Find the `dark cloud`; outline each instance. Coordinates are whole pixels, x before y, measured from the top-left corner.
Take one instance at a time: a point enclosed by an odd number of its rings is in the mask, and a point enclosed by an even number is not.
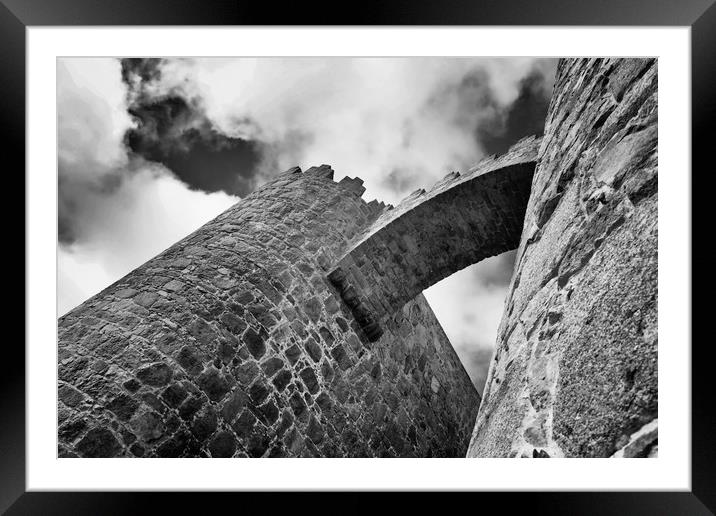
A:
[[[59,159],[59,240],[77,256],[73,279],[89,296],[225,208],[233,199],[219,192],[243,196],[255,189],[258,180],[294,164],[342,163],[340,170],[365,178],[367,186],[383,186],[382,193],[400,195],[425,186],[451,170],[466,170],[481,153],[501,153],[522,136],[542,132],[555,65],[551,60],[523,61],[505,74],[479,59],[465,67],[465,61],[455,60],[446,69],[431,66],[432,60],[409,60],[385,71],[386,84],[380,86],[380,95],[362,85],[361,77],[375,83],[375,70],[359,59],[341,68],[308,62],[268,60],[247,71],[239,60],[209,80],[231,81],[242,78],[242,98],[265,108],[254,110],[229,94],[202,91],[202,60],[130,59],[102,60],[70,60],[58,67]],[[429,300],[455,330],[446,327],[475,385],[482,392],[501,309],[514,264],[514,252],[480,263]],[[224,128],[252,127],[240,134],[263,142],[249,141],[217,131],[214,124]],[[95,262],[110,272],[86,282],[89,272],[81,264]],[[181,71],[186,63],[187,76],[161,76],[167,64]],[[518,84],[518,96],[507,107],[500,100]],[[291,89],[272,88],[277,78]],[[176,207],[191,213],[183,220]],[[211,105],[212,121],[208,118],[206,106]]]
[[[476,132],[476,138],[487,154],[501,154],[521,138],[532,135],[542,135],[547,112],[551,95],[551,87],[554,74],[554,70],[552,66],[535,67],[532,72],[520,81],[520,90],[517,99],[505,109],[496,112],[494,117],[488,118],[478,125]]]
[[[222,191],[234,195],[245,196],[255,188],[261,167],[265,168],[271,154],[266,145],[228,136],[215,130],[205,114],[199,99],[186,97],[184,93],[170,92],[158,96],[151,86],[161,80],[164,59],[144,58],[122,59],[122,78],[129,90],[130,105],[129,111],[138,124],[127,132],[125,142],[131,151],[142,158],[163,164],[191,188],[208,192]],[[542,133],[554,70],[550,60],[542,60],[535,65],[533,71],[520,81],[520,91],[516,100],[508,106],[502,106],[496,99],[496,94],[491,88],[490,74],[485,68],[477,67],[464,75],[458,82],[445,85],[431,96],[424,109],[428,111],[453,113],[453,124],[475,134],[478,143],[488,154],[501,153],[523,136]],[[421,186],[419,176],[399,164],[380,182],[393,191]],[[404,130],[404,139],[410,140],[410,126]]]
[[[161,76],[160,65],[166,60],[161,58],[125,58],[121,60],[121,68],[122,80],[129,85],[136,81],[147,82],[158,80]]]
[[[178,95],[170,95],[154,98],[148,92],[149,86],[161,77],[162,59],[124,59],[119,61],[121,76],[112,92],[122,102],[119,111],[113,112],[101,94],[74,85],[72,75],[61,69],[64,95],[61,100],[61,150],[58,162],[58,241],[61,246],[85,243],[94,230],[107,215],[102,210],[103,201],[110,202],[127,181],[132,180],[138,172],[152,167],[152,162],[161,164],[192,189],[209,193],[222,191],[228,194],[244,196],[255,188],[255,167],[260,151],[257,144],[224,136],[214,131],[197,104]],[[126,119],[125,128],[118,133],[116,142],[106,135],[114,130],[121,115]],[[112,153],[115,159],[107,158]]]
[[[58,240],[61,245],[70,244],[76,241],[77,235],[76,221],[78,213],[78,201],[77,196],[71,193],[75,190],[71,187],[60,172],[58,175]]]
[[[487,70],[478,68],[466,74],[458,83],[449,85],[432,97],[431,104],[440,109],[457,102],[454,124],[474,132],[477,142],[487,154],[501,154],[520,139],[526,136],[543,134],[544,127],[556,66],[556,59],[538,60],[529,74],[520,80],[518,97],[506,107],[497,101],[498,95],[491,87],[491,77]]]
[[[196,99],[188,99],[178,94],[170,94],[157,97],[146,92],[152,81],[160,80],[162,59],[124,59],[122,63],[122,79],[129,86],[131,103],[128,110],[137,122],[136,128],[128,130],[125,136],[125,143],[133,153],[147,160],[163,164],[191,188],[211,193],[221,191],[231,195],[245,196],[255,188],[258,166],[261,160],[262,148],[259,143],[229,137],[214,130]]]
[[[63,174],[61,165],[58,175],[58,240],[61,245],[68,245],[76,242],[81,235],[80,225],[84,214],[83,206],[83,201],[89,193],[89,187],[87,183],[70,179]]]
[[[471,131],[476,122],[478,127],[486,125],[492,125],[492,120],[500,116],[500,110],[495,93],[490,86],[490,76],[486,69],[479,68],[465,75],[455,89],[454,93],[457,97],[459,107],[456,111],[455,124]]]
[[[130,161],[120,168],[106,170],[95,176],[73,174],[70,168],[78,166],[66,164],[63,160],[59,160],[58,169],[58,241],[60,245],[67,245],[82,241],[87,227],[95,223],[102,214],[97,212],[95,198],[109,199],[120,187],[127,174],[132,174],[141,165],[140,161]]]
[[[428,109],[452,112],[453,124],[469,132],[473,132],[478,145],[488,154],[502,154],[512,145],[525,136],[542,135],[552,89],[557,59],[542,59],[535,61],[530,73],[521,79],[518,84],[519,90],[517,97],[511,104],[503,105],[498,101],[499,95],[493,88],[491,75],[487,69],[478,67],[465,74],[458,82],[446,85],[432,95],[427,105]]]
[[[468,132],[484,126],[486,133],[500,131],[499,122],[503,117],[501,110],[494,91],[490,88],[490,74],[485,68],[477,67],[463,75],[459,81],[447,84],[432,95],[428,103],[428,108],[439,111],[452,113],[452,124]]]

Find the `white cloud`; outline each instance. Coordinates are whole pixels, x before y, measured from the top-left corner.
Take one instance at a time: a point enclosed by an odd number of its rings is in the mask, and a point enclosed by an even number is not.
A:
[[[394,204],[417,187],[428,187],[451,170],[464,170],[484,155],[474,132],[481,120],[513,102],[519,93],[520,80],[542,64],[530,58],[504,59],[387,58],[381,59],[220,59],[171,59],[163,62],[161,81],[148,84],[143,93],[158,96],[177,93],[197,102],[218,132],[265,143],[266,177],[296,164],[304,168],[324,163],[332,165],[339,180],[342,175],[359,176],[365,181],[367,199],[377,198]],[[132,123],[127,114],[127,93],[117,59],[62,59],[58,64],[58,96],[60,139],[60,170],[67,180],[81,182],[82,203],[75,221],[83,237],[75,244],[60,250],[58,298],[61,312],[111,283],[230,206],[237,198],[191,191],[162,167],[129,160],[121,138]],[[493,259],[455,274],[426,291],[427,298],[476,383],[480,383],[501,315],[506,285],[488,281],[500,259]]]
[[[137,267],[210,220],[236,202],[238,198],[221,193],[210,194],[189,190],[184,184],[173,177],[162,166],[146,164],[142,169],[133,172],[111,196],[95,196],[88,200],[87,210],[101,214],[86,231],[84,243],[72,247],[74,251],[93,255],[115,279]]]
[[[511,272],[512,256],[507,254],[489,258],[457,272],[426,290],[424,294],[472,379],[481,391],[486,377],[491,352],[494,347],[498,328],[501,318]]]
[[[58,147],[59,151],[58,159],[63,166],[63,174],[70,177],[96,181],[115,168],[127,164],[127,157],[121,142],[125,131],[133,125],[126,108],[126,91],[121,81],[121,69],[118,60],[109,58],[59,58],[57,64]]]
[[[121,78],[121,70],[117,59],[62,59],[58,64],[59,167],[67,202],[74,211],[73,223],[79,236],[76,242],[58,248],[58,310],[61,315],[107,286],[216,216],[239,199],[221,193],[208,194],[191,190],[160,165],[130,160],[122,142],[125,130],[132,125],[126,110],[125,90]]]
[[[225,210],[240,199],[221,193],[209,194],[190,190],[160,166],[147,164],[142,170],[134,171],[111,196],[92,196],[86,200],[85,210],[99,215],[86,228],[82,242],[60,248],[58,296],[61,314],[70,309],[169,247]]]
[[[333,165],[339,179],[342,175],[361,176],[367,189],[366,197],[395,203],[416,187],[429,186],[451,170],[464,170],[484,155],[473,133],[481,117],[493,114],[462,104],[456,88],[469,99],[487,92],[500,107],[512,103],[519,91],[519,81],[533,69],[535,59],[395,58],[365,58],[345,59],[315,58],[203,59],[167,60],[162,66],[162,79],[147,90],[157,95],[176,92],[198,101],[217,130],[228,135],[272,144],[271,164],[283,170],[296,164],[305,167],[326,163]],[[481,73],[483,81],[465,85],[461,82],[471,73]],[[386,178],[396,171],[412,180],[387,183]]]
[[[98,292],[105,286],[111,284],[113,278],[96,258],[89,253],[77,252],[61,247],[58,250],[57,270],[58,276],[57,294],[58,306],[58,316],[64,314]]]

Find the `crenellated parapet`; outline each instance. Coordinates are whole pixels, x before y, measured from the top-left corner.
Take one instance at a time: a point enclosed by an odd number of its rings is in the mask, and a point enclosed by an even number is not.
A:
[[[58,320],[58,454],[62,457],[442,457],[654,456],[658,449],[657,329],[658,283],[657,62],[653,59],[561,59],[543,137],[522,139],[501,156],[490,156],[463,173],[451,172],[429,189],[418,189],[395,206],[361,199],[365,189],[359,177],[336,180],[329,165],[285,171],[203,226]],[[517,260],[482,401],[421,291],[462,268],[516,247]]]
[[[324,165],[304,171],[294,167],[273,179],[198,230],[59,319],[59,456],[108,457],[262,457],[461,456],[465,453],[479,402],[478,394],[424,297],[418,294],[383,324],[383,338],[371,342],[325,276],[356,235],[372,224],[386,208],[381,202],[364,202],[362,180],[347,178],[335,182],[331,167]]]

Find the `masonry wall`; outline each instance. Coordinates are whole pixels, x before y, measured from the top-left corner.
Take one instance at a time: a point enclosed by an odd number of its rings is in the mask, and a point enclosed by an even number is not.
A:
[[[420,294],[392,315],[381,320],[382,337],[371,343],[326,275],[356,233],[363,231],[386,209],[382,204],[363,202],[360,179],[333,182],[330,167],[323,166],[304,172],[294,168],[261,188],[211,222],[61,318],[58,323],[59,349],[59,456],[110,457],[411,456],[465,456],[480,399],[425,299]]]
[[[512,281],[498,335],[497,349],[492,363],[468,456],[565,456],[569,457],[652,456],[657,450],[657,80],[657,65],[654,59],[569,59],[560,61]]]
[[[519,242],[540,140],[530,136],[518,142],[503,155],[485,158],[465,173],[452,172],[428,190],[418,189],[393,209],[384,211],[367,229],[352,239],[347,252],[329,273],[329,279],[340,291],[369,338],[377,338],[381,332],[379,321],[387,314],[392,314],[422,291],[454,273],[485,258],[515,249]]]

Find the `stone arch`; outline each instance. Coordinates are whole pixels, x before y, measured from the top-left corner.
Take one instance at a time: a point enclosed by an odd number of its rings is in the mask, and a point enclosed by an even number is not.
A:
[[[454,171],[427,191],[419,189],[394,208],[390,207],[365,231],[353,239],[348,251],[337,262],[327,276],[337,289],[370,340],[374,341],[382,335],[381,320],[394,313],[425,289],[457,271],[484,259],[516,248],[519,242],[541,138],[531,137],[517,143],[503,156],[486,158],[463,176]]]

